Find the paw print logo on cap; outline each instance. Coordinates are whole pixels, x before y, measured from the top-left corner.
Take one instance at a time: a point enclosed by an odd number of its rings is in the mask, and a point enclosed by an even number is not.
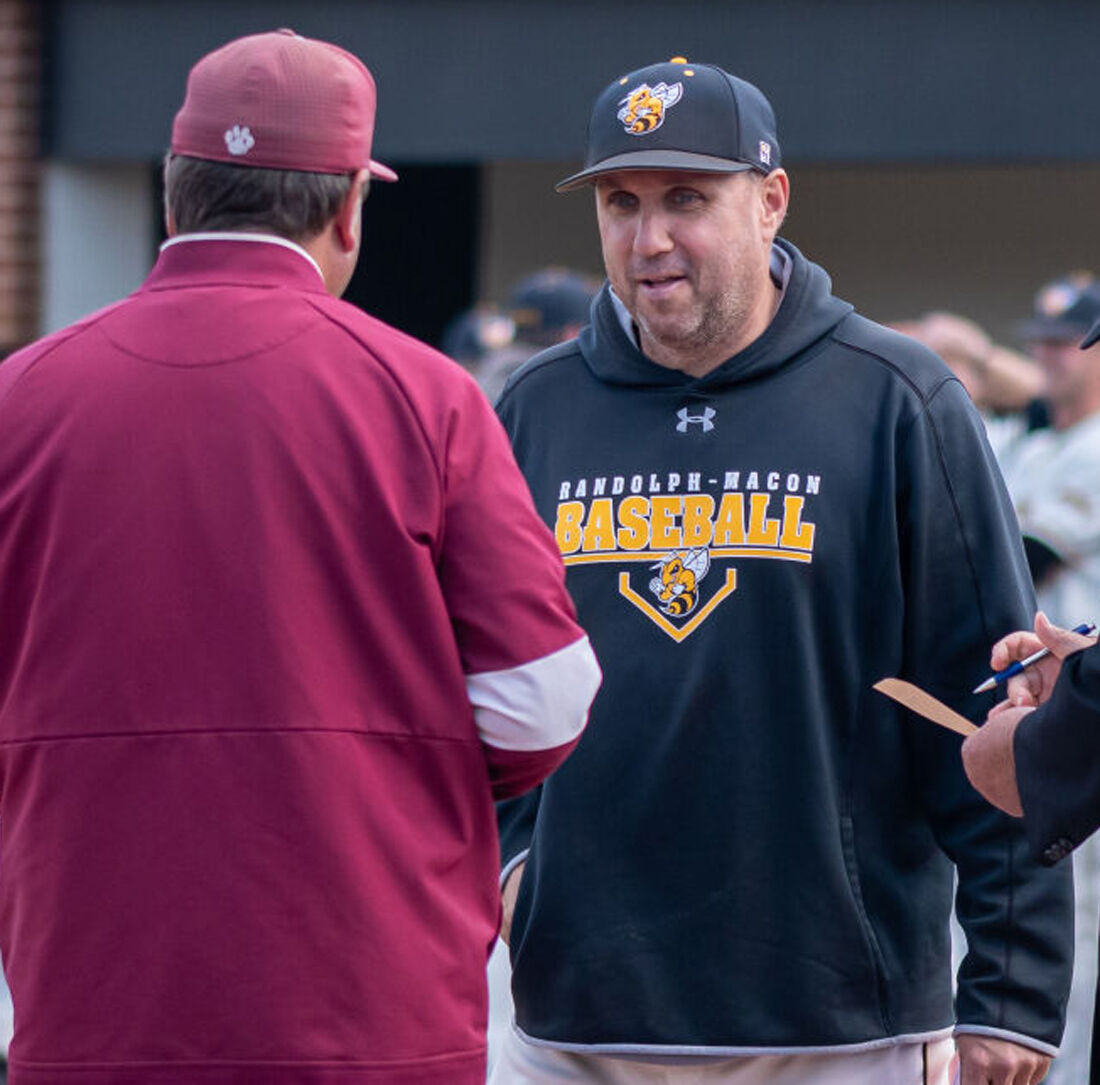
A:
[[[224,133],[225,143],[230,154],[237,156],[245,155],[255,144],[255,140],[248,126],[235,125]]]

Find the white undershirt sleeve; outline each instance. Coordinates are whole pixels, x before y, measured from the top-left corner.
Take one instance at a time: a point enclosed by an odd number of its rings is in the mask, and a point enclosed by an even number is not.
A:
[[[468,675],[466,681],[468,698],[473,706],[478,732],[483,742],[503,750],[532,751],[552,748],[573,741],[585,727],[591,702],[603,678],[588,639],[585,635],[566,647],[541,658],[509,669]]]

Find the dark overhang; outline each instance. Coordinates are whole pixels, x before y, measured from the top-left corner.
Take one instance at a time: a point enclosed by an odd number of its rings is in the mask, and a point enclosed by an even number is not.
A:
[[[719,64],[759,85],[773,101],[786,160],[845,162],[981,162],[1100,160],[1100,94],[1096,93],[1096,44],[1100,39],[1100,3],[1090,0],[953,0],[773,0],[769,3],[668,0],[343,0],[51,0],[43,5],[46,22],[46,154],[72,160],[151,160],[162,153],[190,64],[204,52],[237,35],[284,26],[338,42],[365,58],[381,88],[376,155],[397,162],[463,162],[493,159],[574,159],[580,157],[589,104],[605,83],[621,72],[678,54]]]

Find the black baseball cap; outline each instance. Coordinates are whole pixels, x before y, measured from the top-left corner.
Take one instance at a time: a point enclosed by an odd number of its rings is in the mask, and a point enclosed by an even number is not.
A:
[[[741,172],[752,169],[766,175],[781,164],[774,113],[765,96],[754,86],[714,65],[689,63],[684,57],[674,57],[669,61],[642,68],[616,79],[597,97],[588,126],[585,168],[556,184],[557,191],[569,191],[585,185],[604,173],[627,169],[663,169],[721,173]]]
[[[1100,284],[1090,272],[1077,271],[1046,284],[1036,293],[1033,316],[1018,327],[1023,339],[1032,340],[1075,341],[1085,337],[1082,348],[1087,347],[1100,338],[1100,332],[1094,327],[1100,319]]]

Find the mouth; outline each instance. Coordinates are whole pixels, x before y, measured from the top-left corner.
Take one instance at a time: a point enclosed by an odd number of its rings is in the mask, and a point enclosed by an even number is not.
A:
[[[671,293],[681,284],[687,281],[686,276],[673,274],[666,275],[640,276],[635,280],[639,288],[646,294],[653,297],[662,297]]]

